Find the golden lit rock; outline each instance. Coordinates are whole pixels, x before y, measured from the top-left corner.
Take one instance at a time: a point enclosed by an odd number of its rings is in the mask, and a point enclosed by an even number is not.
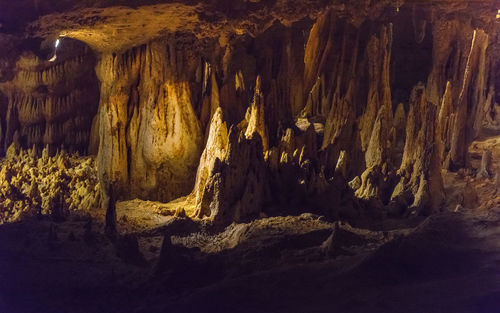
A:
[[[0,312],[102,312],[104,307],[111,312],[259,312],[428,311],[437,308],[444,312],[495,312],[500,306],[495,269],[499,259],[497,228],[500,217],[500,26],[497,1],[448,0],[444,1],[246,0],[175,1],[95,0],[90,1],[0,0]]]

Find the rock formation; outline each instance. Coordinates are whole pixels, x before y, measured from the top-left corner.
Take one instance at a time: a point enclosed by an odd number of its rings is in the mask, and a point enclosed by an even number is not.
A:
[[[477,174],[478,179],[479,178],[487,178],[491,176],[491,172],[492,172],[491,168],[492,158],[492,152],[488,150],[483,153],[481,161],[481,164]]]
[[[34,146],[37,153],[48,144],[51,154],[59,149],[97,155],[96,160],[103,209],[110,189],[117,200],[136,198],[166,202],[178,199],[178,214],[207,220],[221,226],[269,214],[318,212],[331,218],[352,218],[390,214],[428,214],[442,207],[444,196],[442,170],[456,170],[469,166],[468,147],[495,112],[498,45],[497,7],[485,2],[464,1],[452,7],[435,0],[420,4],[389,1],[363,4],[329,1],[270,2],[241,0],[227,5],[217,1],[194,4],[189,2],[146,4],[134,8],[114,6],[113,1],[75,6],[71,0],[52,8],[40,3],[38,10],[42,16],[24,16],[0,37],[15,53],[1,52],[0,81],[0,144],[6,148],[13,143],[26,149]],[[38,55],[52,56],[50,43],[59,38],[53,63]],[[27,40],[12,35],[25,31]]]
[[[110,312],[379,312],[426,312],[433,307],[445,312],[497,312],[500,305],[498,286],[500,199],[500,49],[500,0],[49,0],[0,0],[0,312],[102,312],[104,306]]]
[[[190,74],[200,70],[201,61],[179,52],[180,47],[173,42],[158,41],[132,50],[119,55],[109,54],[103,56],[96,67],[98,77],[101,82],[101,93],[98,123],[100,143],[97,157],[101,181],[116,185],[118,194],[157,200],[167,201],[188,193],[192,185],[202,148],[202,135],[199,121],[192,104],[191,83],[201,85],[201,76],[198,81],[189,82]]]
[[[61,147],[70,152],[88,153],[91,132],[92,120],[97,111],[98,91],[98,86],[94,71],[95,59],[89,48],[80,42],[69,39],[59,41],[59,46],[63,51],[48,50],[58,57],[54,60],[45,60],[31,52],[26,52],[19,56],[14,68],[15,73],[11,80],[0,83],[0,90],[5,98],[5,106],[0,121],[4,128],[0,141],[4,145],[0,149],[0,154],[5,152],[8,147],[15,141],[26,149],[35,146],[39,152],[48,144],[51,154]]]
[[[415,207],[421,209],[428,208],[435,209],[440,207],[444,198],[444,193],[438,152],[435,147],[436,137],[436,113],[437,109],[432,103],[427,100],[424,87],[420,85],[415,87],[412,93],[410,101],[410,111],[408,115],[406,133],[406,143],[401,166],[397,173],[400,179],[391,198],[394,199],[405,194],[405,189],[408,188],[409,194],[412,194],[413,203],[406,201],[411,207]]]
[[[83,158],[75,155],[69,155],[63,151],[50,158],[48,148],[43,149],[42,154],[39,158],[35,149],[27,150],[18,149],[14,144],[9,147],[6,158],[0,161],[0,204],[2,211],[0,218],[0,224],[17,221],[23,218],[31,216],[51,216],[57,220],[63,218],[70,213],[79,214],[79,212],[87,212],[98,207],[100,200],[99,196],[100,190],[95,163],[93,159],[87,157]]]

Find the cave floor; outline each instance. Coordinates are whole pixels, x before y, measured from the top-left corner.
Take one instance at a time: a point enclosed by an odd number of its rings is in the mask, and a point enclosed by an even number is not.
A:
[[[0,226],[0,312],[14,313],[29,312],[49,313],[70,312],[374,312],[500,312],[500,198],[496,197],[493,179],[471,179],[457,173],[445,173],[447,204],[444,210],[416,224],[407,220],[389,220],[377,226],[376,230],[360,229],[339,223],[344,235],[330,237],[334,225],[317,216],[306,214],[299,216],[265,218],[248,224],[233,224],[221,234],[196,233],[185,237],[176,237],[173,242],[200,249],[192,259],[174,259],[179,267],[156,273],[163,238],[157,230],[175,218],[140,209],[146,203],[136,200],[118,204],[118,221],[121,232],[134,233],[139,248],[134,249],[134,240],[113,242],[102,234],[102,215],[96,214],[90,223],[88,216],[73,216],[63,222],[56,223],[45,219],[34,219]],[[472,166],[478,168],[483,149],[492,149],[495,169],[500,165],[500,149],[495,149],[500,137],[481,138],[472,145],[470,151]],[[479,205],[474,208],[455,209],[467,178],[479,196]],[[147,206],[154,207],[159,205],[150,201]]]
[[[145,259],[144,263],[117,256],[117,248],[97,231],[88,233],[88,222],[75,220],[57,224],[47,221],[29,221],[0,227],[0,306],[1,312],[261,312],[498,312],[500,305],[500,207],[485,211],[446,212],[434,215],[415,228],[383,233],[384,244],[369,240],[357,247],[351,242],[332,255],[326,257],[319,246],[329,237],[328,225],[289,235],[286,228],[274,228],[282,234],[265,234],[265,230],[273,227],[271,219],[253,230],[255,234],[246,238],[235,247],[231,246],[210,262],[221,261],[219,266],[189,265],[176,274],[154,274],[154,267],[158,259],[162,240],[160,236],[139,236],[139,247]],[[229,232],[238,239],[248,228],[240,231],[236,228]],[[296,217],[307,220],[311,217]],[[379,232],[370,232],[376,237]]]

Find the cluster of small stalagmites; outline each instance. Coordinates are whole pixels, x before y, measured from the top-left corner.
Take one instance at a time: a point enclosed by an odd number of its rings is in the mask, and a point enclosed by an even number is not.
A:
[[[341,194],[333,191],[331,182],[327,181],[323,169],[319,168],[316,160],[318,155],[317,134],[313,123],[309,123],[305,129],[285,129],[278,144],[270,147],[267,126],[265,120],[264,98],[261,89],[261,78],[257,77],[253,100],[244,119],[237,125],[233,125],[228,129],[222,108],[216,103],[209,128],[206,146],[202,154],[193,191],[187,199],[194,204],[194,216],[199,218],[208,217],[217,225],[226,225],[234,221],[241,222],[265,213],[263,209],[268,202],[290,205],[307,205],[306,198],[317,200],[316,196],[327,193],[335,197]]]
[[[42,151],[42,155],[38,157],[35,149],[24,150],[18,148],[13,144],[9,148],[5,159],[0,160],[0,223],[13,222],[28,216],[35,216],[46,215],[57,219],[64,218],[68,213],[81,210],[86,211],[97,207],[99,199],[99,186],[94,160],[90,158],[81,158],[77,155],[70,155],[63,151],[59,152],[54,156],[50,156],[47,148]]]
[[[265,152],[265,158],[269,167],[273,180],[274,187],[280,190],[279,194],[289,197],[303,198],[314,197],[328,190],[330,186],[324,171],[324,167],[320,167],[317,162],[318,154],[317,134],[314,129],[314,125],[310,124],[305,131],[289,128],[285,130],[278,144]],[[345,171],[343,174],[345,178]]]

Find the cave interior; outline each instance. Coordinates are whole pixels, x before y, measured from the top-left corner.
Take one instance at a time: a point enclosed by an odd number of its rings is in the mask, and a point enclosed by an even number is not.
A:
[[[0,0],[0,313],[123,312],[500,312],[500,2],[496,0],[400,0],[360,1],[334,0],[17,0]]]

